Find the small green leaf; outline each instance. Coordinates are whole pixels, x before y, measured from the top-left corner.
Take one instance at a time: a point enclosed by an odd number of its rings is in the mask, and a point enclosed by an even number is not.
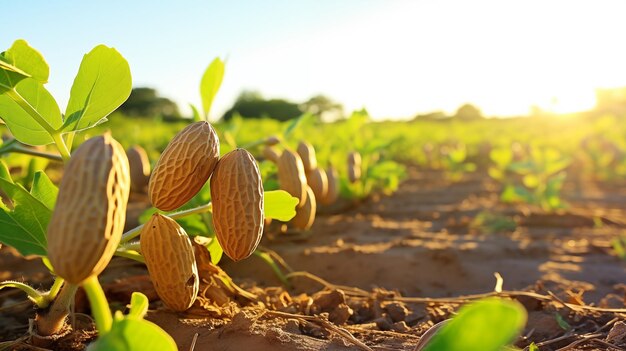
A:
[[[1,94],[13,88],[22,80],[29,77],[41,83],[47,83],[49,75],[49,67],[42,54],[33,48],[25,41],[20,39],[15,41],[8,50],[0,54],[0,94]]]
[[[53,142],[53,139],[43,126],[39,123],[15,101],[7,94],[0,95],[0,117],[4,120],[14,137],[19,141],[26,144],[35,145],[45,145]],[[41,117],[54,129],[60,128],[63,122],[60,110],[56,101],[43,85],[42,83],[30,78],[22,80],[15,88],[15,91],[38,112]]]
[[[149,301],[147,297],[143,294],[138,292],[133,292],[131,296],[130,309],[127,318],[132,318],[143,319],[148,310],[149,305]]]
[[[266,191],[264,194],[264,209],[265,217],[279,220],[285,222],[291,220],[296,214],[295,208],[298,204],[299,200],[283,190],[275,190],[273,191]]]
[[[55,205],[58,193],[58,189],[43,171],[36,171],[33,180],[33,184],[30,192],[32,196],[46,206],[49,210],[53,210]]]
[[[202,102],[204,115],[204,119],[208,120],[209,113],[214,99],[221,85],[223,79],[225,68],[224,62],[218,57],[213,60],[206,70],[201,80],[200,87],[200,91]]]
[[[130,95],[132,84],[130,69],[128,63],[122,55],[116,50],[99,44],[90,52],[84,56],[71,90],[70,97],[65,115],[66,119],[63,126],[63,132],[70,132],[90,128],[105,121],[107,116],[121,105]]]
[[[537,175],[533,174],[528,174],[523,177],[523,184],[527,187],[532,189],[536,188],[541,184],[541,180],[540,179]]]
[[[195,105],[191,104],[189,104],[190,107],[192,111],[192,120],[195,122],[201,121],[202,119],[202,118],[198,109]]]
[[[28,255],[32,254],[45,256],[47,251],[46,230],[52,211],[20,185],[13,183],[12,180],[6,178],[7,171],[5,163],[0,161],[0,167],[6,168],[0,172],[5,178],[0,178],[0,187],[12,201],[12,209],[0,201],[0,242],[15,248],[23,255]]]
[[[295,118],[288,122],[283,132],[283,136],[286,138],[290,136],[301,124],[306,124],[304,123],[308,120],[312,120],[314,116],[313,114],[306,113],[296,118]]]
[[[540,351],[539,348],[540,347],[537,347],[535,343],[531,343],[529,346],[528,351]]]
[[[133,317],[133,318],[114,319],[112,329],[107,333],[99,338],[86,349],[89,351],[108,351],[112,350],[119,351],[133,351],[140,350],[163,351],[177,351],[177,347],[172,337],[154,323]]]
[[[520,333],[526,322],[527,314],[525,308],[518,303],[509,300],[495,299],[487,299],[478,302],[472,303],[461,308],[457,316],[455,317],[439,331],[433,337],[424,350],[429,351],[499,351],[506,345],[512,342]]]
[[[216,238],[212,238],[209,243],[206,247],[209,252],[211,260],[213,264],[217,265],[221,259],[223,255],[223,250],[219,242]]]

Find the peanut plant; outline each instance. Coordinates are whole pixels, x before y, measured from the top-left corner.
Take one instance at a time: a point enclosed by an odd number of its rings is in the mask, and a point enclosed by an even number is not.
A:
[[[173,192],[171,180],[162,181],[160,172],[151,180],[151,198],[156,206],[168,210],[184,207],[182,211],[166,215],[154,214],[155,222],[123,232],[130,185],[129,161],[121,146],[108,134],[92,137],[70,154],[76,134],[106,121],[106,117],[129,97],[131,86],[130,69],[125,59],[114,49],[100,45],[84,56],[73,85],[66,111],[62,114],[55,100],[45,87],[49,74],[49,67],[42,55],[23,40],[18,40],[0,56],[0,116],[14,137],[0,148],[2,154],[25,154],[34,159],[40,158],[64,163],[65,173],[58,189],[43,170],[33,170],[30,190],[13,180],[7,164],[0,161],[0,186],[6,197],[0,205],[0,242],[15,248],[23,255],[39,255],[55,278],[50,290],[41,292],[22,282],[8,281],[0,283],[0,288],[20,288],[37,307],[30,340],[34,345],[47,346],[70,331],[67,319],[78,286],[84,287],[89,300],[99,337],[88,349],[93,350],[127,349],[132,350],[177,350],[173,339],[156,325],[143,319],[148,309],[148,300],[143,294],[133,293],[129,314],[112,313],[97,278],[114,256],[122,256],[146,263],[158,293],[166,305],[175,310],[184,310],[192,304],[197,292],[197,268],[189,236],[174,220],[200,214],[210,214],[214,208],[225,207],[224,200],[214,204],[208,201],[198,204],[192,201],[199,196],[213,170],[205,171],[200,168],[178,168],[172,174],[165,165],[165,178],[184,179],[191,175],[197,183],[188,182],[177,188],[181,193]],[[274,192],[266,195],[258,185],[247,188],[244,180],[235,190],[239,192],[257,191],[256,205],[242,208],[240,215],[251,216],[261,223],[264,217],[287,220],[295,215],[294,200],[286,192]],[[173,139],[170,148],[177,151],[180,143],[188,142],[209,144],[214,169],[219,162],[219,155],[215,151],[219,141],[215,135],[201,135],[187,140],[190,132],[185,128],[182,139]],[[168,263],[181,274],[168,276],[161,273],[165,246],[184,259]],[[246,167],[223,165],[247,180],[261,173],[248,173],[256,164],[253,158],[249,158]],[[186,148],[192,155],[164,154],[162,162],[171,163],[192,159],[197,148]],[[219,84],[204,95],[205,110],[219,88]],[[28,147],[54,144],[58,154]],[[262,232],[262,224],[249,231],[257,244]],[[209,251],[221,252],[220,242],[213,240]],[[212,126],[205,121],[193,125],[212,131]],[[234,190],[220,181],[213,188],[225,187],[225,192]],[[140,234],[146,239],[141,242],[130,242]],[[175,303],[168,298],[173,290]],[[213,81],[214,77],[204,77],[203,81]],[[153,231],[161,232],[154,241]],[[233,242],[221,240],[230,248]],[[162,288],[172,285],[179,290]],[[187,293],[191,276],[191,293]],[[224,226],[237,225],[227,221]],[[254,251],[255,244],[247,248]]]

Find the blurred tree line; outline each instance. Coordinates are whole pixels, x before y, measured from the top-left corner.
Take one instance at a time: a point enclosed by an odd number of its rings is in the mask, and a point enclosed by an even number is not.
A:
[[[413,118],[415,120],[448,120],[452,118],[458,120],[469,121],[483,119],[484,117],[480,109],[472,104],[466,103],[459,107],[453,115],[448,115],[441,111],[437,111],[424,114],[419,114]]]
[[[304,113],[309,113],[316,116],[321,120],[334,120],[343,118],[343,106],[324,95],[316,95],[302,103],[298,103],[283,99],[266,99],[257,91],[243,91],[236,100],[232,107],[226,111],[222,117],[223,120],[229,120],[236,114],[246,118],[270,118],[283,121],[298,117]],[[133,88],[130,96],[126,102],[120,106],[119,111],[129,116],[150,118],[160,117],[164,120],[178,120],[182,118],[176,103],[169,99],[159,96],[155,89],[145,87]]]
[[[141,87],[133,88],[129,97],[118,109],[121,112],[128,116],[149,118],[160,117],[164,120],[177,120],[182,118],[178,108],[177,104],[170,99],[158,96],[157,92],[154,88]]]

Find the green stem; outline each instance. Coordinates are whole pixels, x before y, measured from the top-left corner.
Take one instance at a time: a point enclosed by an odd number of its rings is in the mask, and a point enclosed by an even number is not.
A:
[[[66,134],[66,144],[68,149],[71,150],[73,143],[76,132],[71,132]]]
[[[135,251],[119,250],[119,249],[113,254],[116,256],[128,258],[145,264],[145,260],[144,258],[139,252]]]
[[[40,157],[48,159],[55,161],[63,161],[63,158],[59,155],[43,152],[17,145],[13,145],[13,146],[0,151],[0,154],[11,152],[25,154],[33,156]]]
[[[291,285],[288,280],[286,276],[282,271],[274,259],[267,253],[259,251],[260,250],[255,250],[254,255],[258,257],[264,261],[265,263],[269,265],[279,279],[286,287],[291,288]]]
[[[55,134],[56,132],[54,129],[34,107],[30,105],[30,103],[21,96],[15,89],[12,89],[5,92],[5,93],[36,121],[39,124],[51,135]]]
[[[54,281],[52,286],[49,291],[47,295],[47,299],[52,302],[56,297],[64,282],[64,279],[58,276],[57,276]]]
[[[59,151],[64,162],[66,162],[70,160],[70,152],[66,145],[64,140],[63,139],[61,134],[57,132],[52,133],[51,135],[56,146]]]
[[[15,281],[5,281],[0,283],[0,290],[7,287],[20,289],[27,294],[28,298],[40,308],[46,308],[50,302],[45,298],[43,293],[24,283]]]
[[[118,250],[122,249],[123,250],[129,251],[130,250],[140,252],[141,248],[141,245],[139,241],[134,241],[136,242],[129,242],[119,246],[118,249]]]
[[[104,292],[96,276],[91,276],[82,283],[84,289],[90,302],[92,313],[94,317],[99,335],[101,336],[109,332],[112,326],[112,315]]]
[[[172,219],[178,219],[195,214],[198,214],[207,212],[212,211],[212,205],[209,201],[209,203],[201,206],[178,212],[165,215]],[[140,235],[142,228],[143,230],[144,225],[142,224],[130,230],[123,234],[121,239],[120,244],[124,244]]]

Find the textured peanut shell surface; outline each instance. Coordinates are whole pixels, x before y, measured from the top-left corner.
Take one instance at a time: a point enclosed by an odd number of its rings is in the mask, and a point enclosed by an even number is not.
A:
[[[306,190],[307,182],[304,167],[301,159],[299,155],[289,150],[284,150],[280,158],[278,164],[278,177],[280,188],[286,191],[299,200],[298,208],[302,206],[306,200]]]
[[[309,143],[304,141],[300,141],[297,148],[297,152],[301,158],[303,163],[304,168],[307,173],[317,168],[317,162],[315,150],[313,146]]]
[[[310,229],[313,224],[315,219],[316,209],[316,203],[315,196],[311,188],[307,186],[307,198],[304,205],[296,210],[296,214],[291,222],[295,227],[302,230],[306,230]]]
[[[320,203],[324,205],[329,205],[335,202],[339,195],[339,177],[337,171],[330,165],[325,172],[327,177],[328,184],[328,188],[325,196],[320,199]]]
[[[328,181],[327,176],[325,171],[319,168],[306,172],[307,183],[311,188],[314,194],[316,199],[320,199],[325,198],[328,191]]]
[[[131,189],[136,192],[142,192],[148,184],[150,176],[150,163],[146,151],[140,146],[136,145],[127,150],[126,153],[128,158],[130,169]]]
[[[123,147],[108,134],[86,140],[74,153],[64,171],[55,208],[47,229],[48,249],[48,256],[56,274],[73,284],[78,284],[89,277],[101,273],[111,259],[121,238],[125,222],[130,186],[129,164]]]
[[[196,299],[199,288],[199,280],[193,246],[189,237],[176,221],[157,213],[152,216],[142,229],[140,242],[141,252],[145,259],[149,274],[157,293],[166,306],[175,311],[183,311],[188,309]]]
[[[255,160],[251,154],[243,149],[236,149],[224,155],[218,164],[211,180],[211,192],[213,211],[213,222],[218,240],[226,255],[235,261],[243,260],[253,253],[261,239],[264,222],[263,186],[259,170]]]
[[[157,208],[164,211],[173,210],[181,206],[193,197],[202,187],[211,175],[219,159],[219,139],[213,127],[207,122],[202,121],[193,123],[185,128],[174,137],[163,152],[151,176],[149,184],[149,193],[152,204]]]

